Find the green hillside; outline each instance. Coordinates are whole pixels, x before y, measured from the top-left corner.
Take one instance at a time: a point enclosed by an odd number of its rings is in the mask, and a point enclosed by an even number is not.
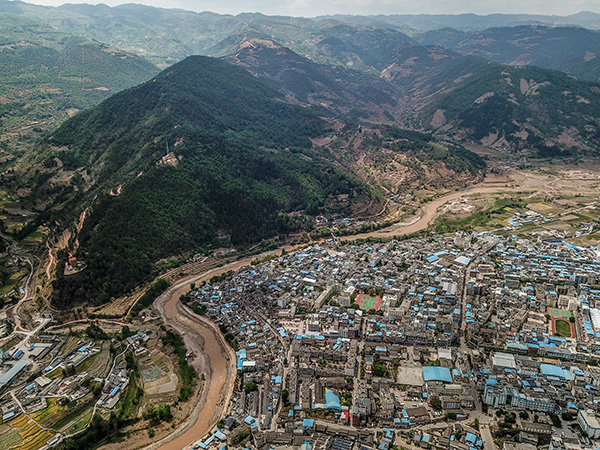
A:
[[[10,142],[11,147],[24,145],[35,140],[62,121],[79,110],[91,107],[119,91],[147,80],[158,72],[157,68],[139,57],[130,55],[111,47],[90,40],[54,30],[23,17],[7,13],[0,13],[0,111],[1,142]]]
[[[482,31],[467,33],[449,29],[430,31],[414,38],[425,45],[437,45],[467,55],[479,55],[497,63],[522,66],[534,66],[561,71],[575,76],[579,79],[596,82],[600,80],[600,33],[581,28],[571,27],[518,26],[514,27],[492,28]]]
[[[554,156],[563,155],[563,151],[573,154],[582,151],[598,150],[598,139],[600,135],[600,86],[594,83],[581,82],[559,72],[530,67],[517,68],[488,64],[483,68],[465,79],[449,93],[440,96],[426,108],[425,114],[433,122],[434,111],[442,111],[447,123],[431,125],[435,128],[452,123],[453,129],[466,134],[472,139],[485,141],[489,145],[497,144],[543,156]]]
[[[290,105],[282,101],[280,94],[262,84],[247,72],[221,61],[204,57],[190,57],[142,85],[115,95],[94,109],[81,113],[61,126],[42,146],[45,170],[43,175],[50,182],[40,183],[39,174],[30,174],[31,199],[50,199],[58,217],[69,217],[72,206],[98,195],[79,239],[82,247],[77,255],[88,265],[80,274],[58,279],[55,286],[54,305],[65,306],[73,302],[101,303],[130,290],[152,273],[154,261],[170,255],[213,245],[250,243],[273,236],[288,225],[279,212],[334,213],[351,214],[354,207],[369,202],[371,189],[313,150],[310,138],[325,133],[325,123],[308,109]],[[173,153],[170,159],[163,158],[167,141]],[[110,190],[120,186],[120,195],[109,195]],[[347,199],[337,198],[343,194],[349,195]]]

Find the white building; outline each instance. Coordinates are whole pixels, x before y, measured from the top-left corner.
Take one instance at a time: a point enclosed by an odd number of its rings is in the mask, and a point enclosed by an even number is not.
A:
[[[595,439],[600,438],[600,423],[597,418],[592,411],[587,411],[580,409],[578,415],[578,422],[585,433],[591,438]]]

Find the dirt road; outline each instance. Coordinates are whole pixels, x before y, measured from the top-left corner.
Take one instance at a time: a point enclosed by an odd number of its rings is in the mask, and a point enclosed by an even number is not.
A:
[[[423,205],[419,214],[419,219],[407,225],[401,224],[395,224],[379,230],[356,235],[340,237],[340,239],[345,241],[373,237],[386,237],[401,236],[416,233],[428,227],[437,216],[440,207],[449,202],[468,195],[484,194],[520,191],[522,189],[507,184],[505,179],[498,179],[492,178],[460,191],[452,192],[437,198]]]

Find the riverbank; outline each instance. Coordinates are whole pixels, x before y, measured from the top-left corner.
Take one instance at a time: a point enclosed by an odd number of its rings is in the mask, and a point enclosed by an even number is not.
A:
[[[183,306],[179,300],[180,296],[189,292],[191,283],[201,282],[230,271],[235,271],[251,264],[253,260],[281,254],[282,250],[289,252],[306,245],[302,244],[295,246],[287,246],[239,260],[208,271],[200,275],[190,276],[181,279],[155,302],[155,306],[161,314],[165,322],[183,335],[187,346],[192,345],[191,351],[201,351],[206,357],[209,370],[205,372],[207,384],[203,390],[197,406],[193,409],[188,420],[182,424],[169,436],[156,443],[146,447],[146,450],[181,450],[202,439],[210,432],[226,410],[233,393],[233,381],[236,375],[235,356],[215,324],[205,318],[196,315]],[[462,196],[483,193],[506,192],[516,191],[515,187],[506,184],[506,179],[495,177],[461,191],[450,192],[429,202],[422,207],[418,218],[407,224],[395,224],[389,227],[371,232],[356,235],[341,237],[340,240],[349,241],[370,238],[390,238],[417,233],[427,228],[438,215],[439,208],[445,204]],[[190,335],[190,330],[198,334],[194,339]],[[199,341],[204,345],[198,346]]]

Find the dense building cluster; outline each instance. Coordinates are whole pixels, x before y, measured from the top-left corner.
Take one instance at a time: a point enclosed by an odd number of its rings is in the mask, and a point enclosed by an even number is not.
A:
[[[487,437],[505,445],[587,446],[600,430],[595,411],[598,404],[597,340],[600,336],[599,291],[596,286],[600,269],[600,258],[595,248],[580,248],[548,235],[532,240],[512,236],[460,232],[449,238],[434,234],[408,241],[355,244],[332,241],[299,250],[211,280],[189,294],[193,305],[201,309],[225,331],[227,340],[236,349],[239,389],[223,427],[233,442],[247,430],[254,436],[243,445],[265,448],[291,445],[304,448],[332,448],[335,439],[349,439],[352,448],[390,448],[403,443],[440,448],[483,448]],[[478,423],[490,422],[483,434]]]

